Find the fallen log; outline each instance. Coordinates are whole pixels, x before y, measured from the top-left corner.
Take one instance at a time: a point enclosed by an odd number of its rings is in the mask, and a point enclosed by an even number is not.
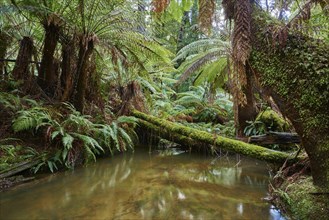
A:
[[[297,133],[279,132],[269,132],[269,133],[262,135],[252,136],[248,138],[248,143],[253,143],[261,145],[276,144],[286,144],[297,143],[301,143],[301,140],[298,134]]]
[[[156,125],[146,121],[142,119],[139,119],[138,123],[142,128],[143,126],[143,130],[147,130],[151,132],[153,134],[151,135],[161,136],[161,138],[174,142],[181,145],[182,149],[186,149],[188,150],[192,148],[194,149],[198,149],[202,148],[206,144],[196,140],[194,140],[190,137],[176,133],[174,133],[167,129]]]
[[[14,166],[0,172],[0,179],[12,176],[23,171],[31,168],[41,162],[41,157],[37,157],[39,158],[35,158],[29,161],[25,161],[15,165]]]
[[[167,133],[177,134],[182,135],[198,142],[204,143],[215,148],[230,151],[261,160],[273,163],[282,163],[288,160],[297,160],[292,155],[282,152],[269,149],[259,146],[223,137],[206,132],[191,128],[181,125],[170,122],[166,120],[160,119],[150,115],[145,114],[136,110],[132,110],[132,115],[140,119],[141,125],[149,129],[154,129],[154,126],[150,126],[150,124],[155,125]],[[143,120],[147,122],[146,124]]]

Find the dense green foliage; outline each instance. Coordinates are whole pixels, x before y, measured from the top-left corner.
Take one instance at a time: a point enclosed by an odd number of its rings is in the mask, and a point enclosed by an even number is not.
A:
[[[242,134],[241,140],[247,141],[248,136],[264,134],[271,131],[285,132],[290,131],[297,132],[302,140],[302,145],[309,157],[314,182],[317,186],[328,189],[329,177],[329,133],[329,67],[328,2],[324,0],[314,1],[283,1],[203,0],[170,1],[164,0],[142,1],[120,0],[71,1],[33,0],[0,0],[0,169],[4,170],[20,162],[37,158],[42,161],[34,167],[35,173],[46,165],[52,172],[60,167],[72,168],[77,165],[96,160],[97,156],[133,150],[143,127],[151,128],[157,137],[164,130],[163,137],[176,142],[182,147],[202,143],[274,162],[284,162],[288,154],[263,148],[229,139]]]

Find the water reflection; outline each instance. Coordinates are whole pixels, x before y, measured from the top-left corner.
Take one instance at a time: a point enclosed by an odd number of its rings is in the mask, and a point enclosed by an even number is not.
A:
[[[52,175],[42,179],[37,183],[24,186],[1,194],[0,203],[0,219],[7,219],[73,218],[96,219],[215,219],[280,219],[280,214],[274,211],[271,207],[260,199],[266,196],[267,182],[267,173],[263,165],[257,167],[254,162],[243,159],[240,165],[235,167],[236,161],[231,162],[227,159],[212,161],[211,159],[187,154],[172,156],[163,156],[156,155],[150,156],[144,152],[133,155],[122,155],[109,159],[105,159],[87,167]]]

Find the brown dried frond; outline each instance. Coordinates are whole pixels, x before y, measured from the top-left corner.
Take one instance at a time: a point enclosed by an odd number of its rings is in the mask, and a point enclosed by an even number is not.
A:
[[[268,29],[271,34],[272,42],[272,47],[274,50],[277,46],[277,44],[278,44],[280,48],[284,48],[286,45],[288,37],[289,28],[286,26],[272,26],[268,27]]]
[[[170,0],[152,0],[153,11],[157,13],[162,13],[166,9],[170,2]]]
[[[211,29],[212,25],[213,17],[215,10],[215,0],[199,0],[199,22],[200,30],[206,34],[210,34]]]
[[[233,54],[234,60],[240,62],[244,65],[246,61],[249,57],[251,50],[251,6],[250,1],[242,0],[237,0],[235,6],[234,20],[235,24],[233,32],[233,37],[232,41],[233,47]]]
[[[247,84],[246,71],[245,66],[250,54],[251,50],[251,5],[250,1],[242,0],[236,0],[234,8],[234,28],[232,38],[232,52],[231,56],[233,60],[233,65],[234,67],[230,77],[232,93],[234,94],[235,99],[237,99],[239,104],[242,105],[246,102],[245,94],[243,93],[242,88]],[[229,10],[233,10],[230,7]]]

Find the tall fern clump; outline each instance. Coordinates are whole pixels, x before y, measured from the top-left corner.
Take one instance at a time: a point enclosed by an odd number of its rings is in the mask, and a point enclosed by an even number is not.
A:
[[[48,108],[42,107],[35,107],[25,110],[19,111],[17,116],[13,121],[12,127],[15,132],[30,131],[37,132],[41,132],[45,133],[46,139],[53,148],[49,150],[51,155],[55,156],[49,156],[47,164],[52,172],[56,162],[59,162],[69,168],[73,168],[77,163],[93,161],[96,161],[96,156],[106,152],[107,149],[112,155],[115,150],[122,152],[128,148],[133,149],[133,142],[131,137],[136,137],[133,128],[136,123],[136,119],[132,117],[122,116],[108,124],[100,123],[95,123],[91,121],[91,116],[83,115],[76,111],[73,106],[69,104],[65,104],[65,109],[66,113],[61,114]]]

